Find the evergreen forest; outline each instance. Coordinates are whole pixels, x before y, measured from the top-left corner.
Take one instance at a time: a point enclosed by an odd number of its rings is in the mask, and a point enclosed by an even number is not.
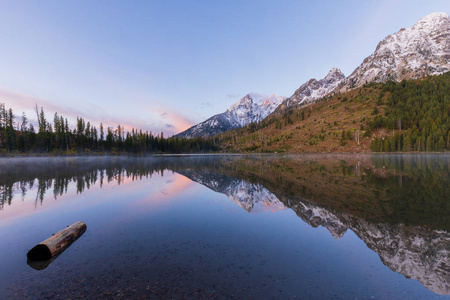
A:
[[[72,130],[67,119],[55,113],[52,122],[48,120],[43,108],[35,107],[38,129],[29,122],[24,112],[21,117],[21,122],[17,122],[13,110],[6,108],[5,103],[0,103],[0,153],[40,153],[63,154],[87,154],[100,153],[119,154],[123,153],[132,154],[173,153],[197,153],[214,151],[215,147],[212,141],[203,138],[183,139],[171,137],[165,139],[163,133],[155,135],[151,132],[134,129],[127,133],[123,126],[119,125],[115,128],[110,127],[104,128],[102,123],[97,127],[77,116],[76,126]]]
[[[375,152],[416,151],[425,151],[429,152],[438,151],[450,151],[450,72],[442,75],[429,77],[422,80],[415,81],[411,80],[398,83],[393,82],[389,82],[383,85],[382,91],[379,95],[379,101],[386,105],[384,116],[381,114],[377,115],[374,119],[368,122],[367,127],[369,133],[374,130],[383,128],[394,134],[374,138],[371,144],[371,150]],[[387,93],[387,100],[383,101],[383,99]]]

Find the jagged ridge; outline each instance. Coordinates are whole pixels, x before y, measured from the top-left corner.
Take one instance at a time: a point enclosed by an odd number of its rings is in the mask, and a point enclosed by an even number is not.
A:
[[[293,106],[307,103],[312,102],[319,99],[327,96],[336,89],[339,84],[345,77],[341,70],[337,68],[332,68],[326,76],[323,79],[317,80],[313,78],[299,87],[292,96],[284,100],[280,107],[282,109]]]

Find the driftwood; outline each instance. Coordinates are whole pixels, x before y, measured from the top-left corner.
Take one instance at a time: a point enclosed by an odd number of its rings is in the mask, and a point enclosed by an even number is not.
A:
[[[58,232],[34,247],[28,252],[27,257],[29,261],[33,261],[35,262],[40,261],[43,262],[36,265],[45,265],[45,267],[49,264],[75,241],[85,232],[87,227],[84,222],[79,221]],[[43,261],[49,261],[48,264]],[[29,262],[27,263],[33,267]]]

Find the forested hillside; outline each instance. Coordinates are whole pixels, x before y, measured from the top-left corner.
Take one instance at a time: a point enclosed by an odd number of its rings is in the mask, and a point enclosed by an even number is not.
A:
[[[384,128],[391,131],[396,131],[395,134],[381,136],[374,139],[371,144],[372,151],[441,151],[450,150],[450,72],[440,76],[436,76],[418,81],[404,81],[400,83],[396,83],[390,82],[384,85],[380,97],[385,93],[389,93],[389,98],[385,101],[387,106],[385,110],[384,116],[379,116],[368,123],[369,132],[378,128]]]

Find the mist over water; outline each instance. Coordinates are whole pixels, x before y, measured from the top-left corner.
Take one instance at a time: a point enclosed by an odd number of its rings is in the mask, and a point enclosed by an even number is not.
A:
[[[141,296],[157,298],[306,298],[437,298],[450,293],[450,270],[448,266],[450,243],[450,178],[450,155],[339,155],[327,156],[317,155],[297,156],[195,155],[191,156],[118,157],[0,158],[0,249],[6,258],[0,262],[0,296],[11,298],[55,298],[59,297],[134,298]],[[27,250],[66,226],[82,220],[88,225],[86,233],[41,272],[30,268],[26,262]]]

